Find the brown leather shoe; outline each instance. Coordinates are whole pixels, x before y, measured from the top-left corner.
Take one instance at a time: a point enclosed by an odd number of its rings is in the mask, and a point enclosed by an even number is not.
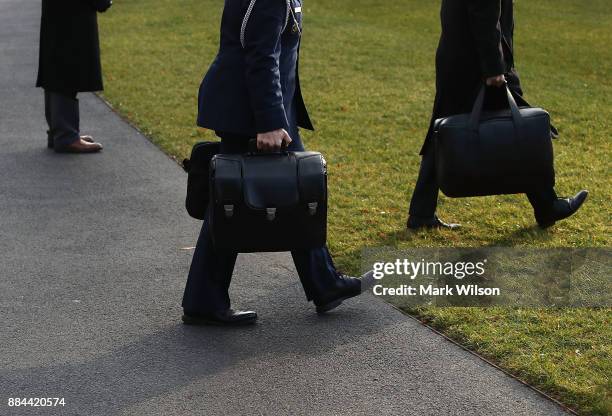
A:
[[[78,138],[80,139],[76,141],[67,146],[60,148],[55,148],[55,151],[59,153],[92,153],[99,152],[103,148],[101,144],[96,142],[89,142],[82,138]]]
[[[84,135],[79,137],[86,142],[93,143],[95,143],[95,141],[92,136],[88,135]],[[54,142],[53,138],[49,136],[49,132],[47,132],[48,136],[48,147],[49,149],[53,149],[54,147]]]
[[[93,137],[89,135],[83,135],[79,137],[85,141],[91,143],[95,143],[95,141]]]

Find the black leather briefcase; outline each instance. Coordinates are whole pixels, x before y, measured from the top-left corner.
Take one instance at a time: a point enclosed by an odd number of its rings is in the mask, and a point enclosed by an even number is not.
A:
[[[327,218],[327,167],[323,156],[316,152],[283,152],[277,153],[259,153],[253,152],[241,155],[218,154],[211,160],[210,183],[211,203],[209,213],[210,226],[213,243],[216,249],[237,252],[264,252],[302,250],[324,246],[326,242]]]
[[[183,168],[188,173],[186,203],[186,209],[191,217],[201,220],[205,220],[209,199],[209,185],[210,181],[209,177],[210,163],[213,157],[220,152],[220,142],[200,142],[193,146],[190,159],[183,160]]]
[[[450,197],[463,197],[525,193],[554,187],[555,179],[551,126],[549,114],[541,108],[519,108],[510,90],[506,87],[509,109],[495,112],[482,112],[486,91],[483,86],[474,105],[472,113],[453,116],[435,121],[434,129],[436,172],[439,186],[443,193]]]

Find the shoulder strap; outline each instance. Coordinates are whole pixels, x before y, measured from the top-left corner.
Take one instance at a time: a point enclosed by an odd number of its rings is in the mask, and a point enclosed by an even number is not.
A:
[[[245,42],[246,28],[249,20],[252,13],[257,0],[251,0],[248,7],[242,22],[240,36],[240,41],[242,48],[245,48]],[[287,5],[285,23],[282,32],[286,30],[289,20],[291,8],[291,0],[286,0],[286,7]]]

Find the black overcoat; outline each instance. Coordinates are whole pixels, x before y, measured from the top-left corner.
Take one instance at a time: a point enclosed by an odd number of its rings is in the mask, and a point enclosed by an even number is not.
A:
[[[436,94],[430,127],[421,154],[427,151],[431,143],[433,122],[437,119],[471,112],[475,100],[485,78],[502,74],[506,74],[510,86],[517,95],[522,95],[518,77],[514,69],[513,48],[513,31],[514,27],[513,8],[513,0],[443,0],[441,10],[442,32],[436,56]]]
[[[97,12],[106,10],[111,5],[111,0],[42,0],[42,12],[40,38],[39,66],[37,86],[53,91],[68,92],[99,91],[103,89],[97,19]]]

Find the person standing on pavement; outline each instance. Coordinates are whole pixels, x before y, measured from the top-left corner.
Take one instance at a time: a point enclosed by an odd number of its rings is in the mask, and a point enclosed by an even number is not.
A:
[[[206,74],[200,88],[198,125],[215,131],[221,139],[221,153],[247,153],[250,139],[256,139],[258,150],[278,151],[284,143],[291,152],[304,150],[299,133],[299,127],[313,129],[302,97],[298,73],[298,58],[302,29],[302,0],[226,0],[221,25],[221,37],[219,53]],[[241,312],[231,309],[228,291],[237,256],[237,252],[219,252],[213,247],[207,221],[204,221],[191,264],[182,304],[184,310],[183,323],[188,324],[242,325],[255,323],[258,315],[252,311]],[[292,252],[294,263],[308,300],[314,302],[318,313],[327,312],[337,307],[346,299],[361,294],[361,280],[340,274],[336,269],[326,246],[315,249]]]
[[[97,13],[106,11],[112,4],[112,0],[42,0],[42,15],[41,22],[38,78],[36,86],[44,89],[45,116],[48,126],[47,136],[49,148],[61,153],[88,153],[97,152],[102,149],[101,144],[95,142],[91,136],[81,136],[79,124],[79,103],[77,97],[78,92],[100,91],[103,89],[97,19]]]
[[[484,81],[489,89],[485,106],[489,110],[507,108],[506,91],[501,88],[507,84],[519,105],[526,105],[518,76],[514,66],[513,33],[514,27],[513,0],[443,0],[441,7],[442,33],[436,56],[436,93],[433,114],[425,142],[421,150],[422,160],[418,178],[411,200],[407,229],[436,228],[456,229],[459,225],[444,223],[436,214],[436,210],[439,190],[436,178],[434,162],[433,127],[435,120],[453,115],[470,113],[479,91]],[[573,215],[582,205],[589,194],[585,189],[571,198],[557,198],[554,188],[531,192],[527,196],[533,208],[536,221],[541,228],[548,228],[558,221]]]

